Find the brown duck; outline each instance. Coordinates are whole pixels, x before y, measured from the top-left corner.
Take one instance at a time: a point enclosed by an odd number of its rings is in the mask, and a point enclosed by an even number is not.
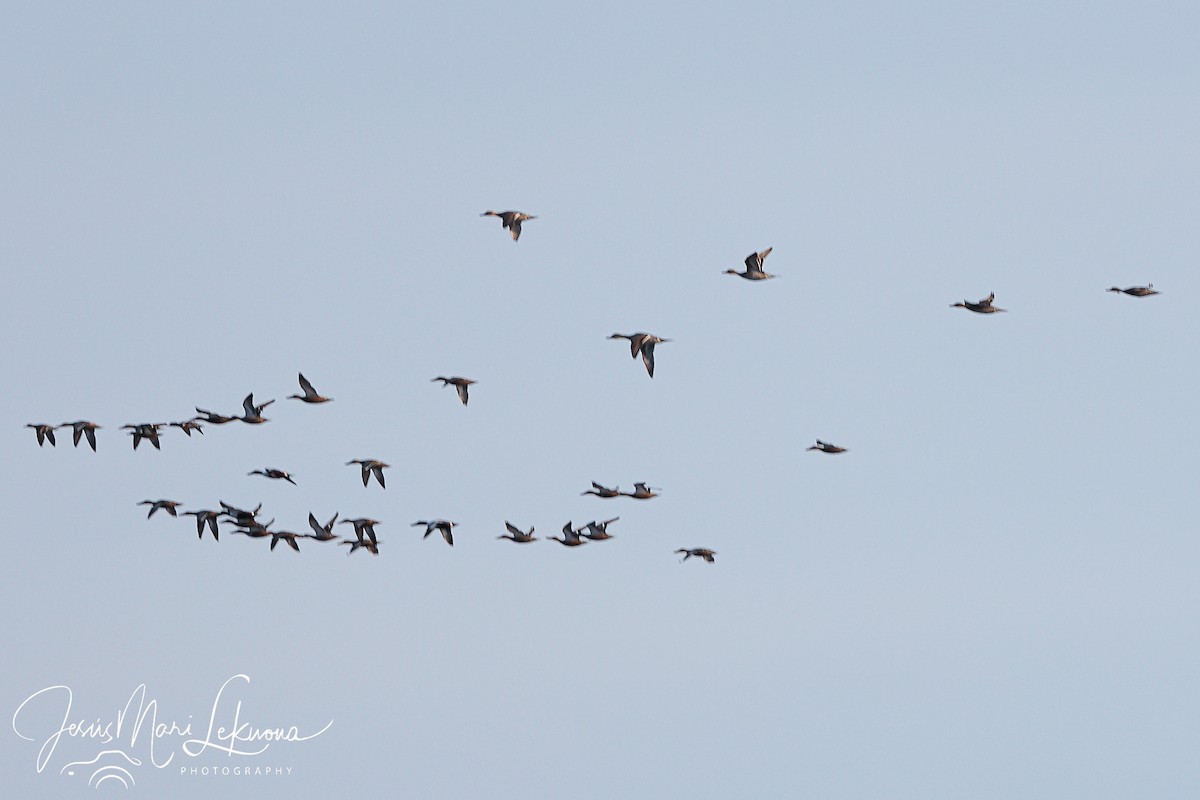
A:
[[[999,308],[993,306],[994,296],[994,291],[989,296],[974,303],[965,300],[951,305],[951,307],[961,307],[976,313],[987,314],[1007,311],[1007,309]]]
[[[448,545],[453,546],[453,540],[452,529],[458,523],[440,519],[428,521],[420,521],[412,523],[412,527],[426,526],[426,531],[422,539],[428,538],[434,530],[439,531]]]
[[[715,559],[716,551],[706,548],[693,548],[691,549],[679,549],[675,551],[676,554],[683,553],[684,555],[680,562],[682,563],[692,556],[700,558],[709,563],[715,563]]]
[[[148,519],[154,515],[160,509],[165,510],[171,517],[177,517],[177,507],[183,503],[167,500],[151,500],[147,499],[138,503],[138,505],[150,505],[151,507],[147,516]]]
[[[746,272],[739,272],[733,269],[726,270],[724,274],[731,274],[736,275],[745,279],[754,281],[771,279],[777,276],[771,274],[765,273],[762,268],[763,263],[768,255],[772,252],[773,248],[769,247],[764,251],[753,253],[746,257],[745,262]]]
[[[515,242],[519,239],[521,232],[521,226],[524,221],[536,219],[538,217],[515,211],[509,211],[497,212],[489,210],[482,213],[480,217],[492,216],[499,217],[502,223],[502,228],[510,231],[512,240]]]
[[[581,495],[592,495],[603,498],[611,498],[621,496],[622,493],[619,491],[619,487],[608,488],[593,481],[592,483],[593,489],[582,492]]]
[[[1157,290],[1153,289],[1153,283],[1146,286],[1134,286],[1123,289],[1115,286],[1111,287],[1106,291],[1111,292],[1123,293],[1131,296],[1140,297],[1144,297],[1159,294]]]
[[[328,402],[333,400],[333,398],[323,396],[316,392],[313,386],[305,377],[302,373],[298,373],[298,378],[300,386],[304,393],[303,395],[294,394],[289,396],[288,399],[297,399],[310,404],[318,404]]]
[[[367,486],[371,475],[374,475],[381,488],[386,488],[385,480],[382,470],[391,466],[381,461],[372,459],[366,460],[356,460],[347,461],[345,465],[357,464],[361,466],[361,474],[364,487]]]
[[[39,446],[43,446],[45,441],[49,441],[52,446],[56,446],[54,432],[57,428],[62,426],[55,426],[47,424],[26,424],[26,427],[34,429]]]
[[[443,381],[443,387],[450,385],[455,385],[459,399],[465,407],[468,403],[468,389],[469,385],[476,384],[475,380],[468,379],[460,377],[446,377],[438,376],[431,380],[431,382]]]
[[[558,542],[568,547],[576,547],[587,543],[587,540],[580,537],[580,530],[573,529],[572,524],[569,520],[562,529],[563,537],[548,537],[549,540]]]
[[[506,528],[509,532],[509,535],[502,535],[497,537],[497,539],[506,539],[518,543],[528,543],[538,540],[533,534],[535,529],[532,525],[528,533],[520,530],[507,521],[505,521]]]
[[[65,423],[59,427],[67,427],[69,426],[73,428],[73,443],[75,447],[78,447],[81,437],[86,435],[88,443],[93,451],[96,452],[96,440],[95,431],[102,427],[93,422],[80,420],[75,422]]]

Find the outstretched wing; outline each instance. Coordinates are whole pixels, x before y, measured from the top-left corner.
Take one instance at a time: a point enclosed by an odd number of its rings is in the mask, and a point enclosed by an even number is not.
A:
[[[769,248],[760,252],[750,254],[745,260],[745,264],[748,271],[753,272],[763,272],[762,266],[765,259],[774,248]]]
[[[646,340],[640,349],[644,364],[650,377],[653,378],[654,374],[654,354],[655,342]]]

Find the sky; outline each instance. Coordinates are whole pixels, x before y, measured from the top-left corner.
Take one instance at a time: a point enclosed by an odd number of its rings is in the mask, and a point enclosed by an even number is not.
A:
[[[1200,10],[1179,3],[947,3],[383,4],[11,4],[0,32],[0,243],[3,374],[0,475],[9,536],[0,589],[6,651],[0,777],[19,796],[317,797],[374,790],[401,797],[814,796],[836,798],[1192,798],[1200,781],[1195,495],[1197,323],[1182,307],[1198,288]],[[276,528],[307,532],[306,516],[379,519],[380,556],[305,539],[298,553],[224,531],[219,542],[138,502],[165,498],[191,509],[261,505]],[[248,392],[269,405],[264,426],[233,423],[133,450],[121,424],[184,420],[197,406],[232,415]],[[564,525],[614,517],[612,540],[576,548],[497,541],[506,520],[546,538]],[[98,449],[39,446],[27,423],[99,422]],[[653,380],[612,332],[662,335]],[[662,487],[650,501],[582,496],[592,483]],[[769,246],[769,282],[722,274]],[[218,727],[285,732],[287,741],[232,741],[208,733]],[[351,458],[387,461],[387,488],[363,485]],[[515,245],[488,209],[534,213]],[[410,525],[433,517],[457,521],[454,548]],[[1006,314],[976,315],[950,305],[993,293]],[[291,401],[300,371],[333,403]],[[466,408],[434,375],[476,379]],[[1104,290],[1153,282],[1161,295],[1139,299]],[[269,466],[290,471],[297,486],[246,474]],[[674,554],[696,546],[718,551],[714,565]],[[818,437],[849,449],[838,456],[806,451]]]

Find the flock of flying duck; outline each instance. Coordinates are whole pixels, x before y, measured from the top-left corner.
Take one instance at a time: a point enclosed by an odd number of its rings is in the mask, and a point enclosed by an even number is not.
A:
[[[270,550],[281,541],[298,552],[301,538],[350,546],[349,555],[362,548],[378,556],[379,540],[374,528],[381,522],[368,518],[339,519],[337,513],[323,525],[309,512],[310,534],[271,528],[275,521],[259,522],[260,505],[252,510],[240,509],[220,501],[221,510],[206,509],[178,512],[182,502],[146,499],[137,504],[150,506],[147,519],[161,509],[174,518],[181,514],[195,517],[199,539],[207,529],[219,541],[219,522],[230,523],[233,532],[253,538],[271,538]],[[254,425],[268,422],[263,413],[275,400],[255,404],[253,392],[242,400],[243,415],[225,415],[196,407],[197,415],[189,419],[166,423],[135,423],[120,426],[131,436],[134,451],[144,439],[159,450],[162,429],[176,427],[190,438],[193,432],[204,434],[203,425],[221,425],[236,421]],[[96,432],[101,426],[85,419],[61,424],[30,423],[40,446],[56,446],[55,430],[71,427],[75,448],[84,437],[92,450],[97,451]],[[606,529],[620,517],[598,522],[594,520],[578,528],[569,521],[562,527],[562,537],[545,537],[573,549],[589,542],[614,538]],[[650,333],[640,332],[631,334],[614,333],[607,338],[628,340],[632,359],[640,355],[649,377],[654,378],[656,345],[672,341]],[[607,499],[622,497],[644,500],[655,498],[660,490],[643,482],[635,483],[632,493],[593,482],[592,488],[581,493]],[[730,268],[724,272],[753,282],[776,278],[762,268],[773,247],[746,256],[744,273]],[[359,465],[364,488],[373,477],[381,488],[387,487],[383,471],[390,465],[377,459],[352,459],[345,466]],[[480,216],[497,216],[515,243],[519,239],[523,222],[538,218],[519,211],[488,211]],[[458,523],[442,519],[414,521],[413,527],[425,527],[424,539],[437,531],[448,545],[453,546],[453,529]],[[950,305],[981,314],[992,314],[1008,310],[994,306],[995,292],[975,302],[965,300]],[[324,404],[334,399],[319,394],[302,373],[297,377],[303,393],[287,396],[308,404]],[[469,378],[437,376],[430,381],[454,386],[460,401],[465,407],[469,400],[468,387],[477,382]],[[495,537],[523,545],[537,540],[532,526],[527,533],[505,520],[506,534]],[[714,564],[716,551],[706,548],[680,548],[681,562],[695,557]],[[1107,290],[1141,298],[1159,293],[1152,284],[1123,288],[1114,286]],[[288,471],[268,467],[247,473],[297,485]],[[818,439],[807,450],[835,454],[845,453],[847,449]],[[354,538],[342,538],[333,532],[335,524],[352,524]]]
[[[219,542],[221,522],[228,524],[234,533],[253,538],[270,538],[270,549],[274,550],[281,541],[298,552],[302,538],[324,542],[335,541],[350,547],[349,554],[361,549],[378,556],[380,543],[375,528],[381,521],[369,518],[338,519],[338,513],[322,525],[311,511],[308,516],[309,532],[302,533],[273,527],[275,519],[264,522],[259,519],[262,503],[250,511],[219,501],[220,509],[180,510],[184,503],[165,499],[145,499],[136,504],[149,507],[147,520],[161,510],[171,517],[190,516],[195,518],[198,537],[202,539],[207,530]],[[193,432],[204,433],[204,424],[220,425],[235,421],[260,425],[269,421],[262,414],[275,400],[256,404],[252,393],[244,397],[242,416],[220,414],[196,407],[197,416],[180,422],[130,424],[121,426],[133,437],[133,450],[146,438],[157,449],[161,449],[160,434],[165,427],[177,427],[190,438]],[[85,437],[92,450],[96,451],[96,431],[103,427],[91,421],[81,420],[60,425],[33,423],[26,425],[35,431],[39,446],[56,446],[55,429],[72,427],[74,447]],[[562,527],[562,537],[546,537],[568,547],[615,538],[607,529],[619,516],[576,527],[569,521]],[[593,489],[580,493],[605,498],[626,497],[643,500],[657,497],[659,489],[640,482],[634,484],[634,492],[625,492],[593,482]],[[363,486],[367,487],[373,477],[381,488],[386,488],[384,472],[390,465],[377,459],[352,459],[344,465],[360,467]],[[437,531],[448,545],[454,545],[453,529],[458,523],[442,519],[414,521],[412,527],[425,527],[423,539]],[[320,395],[301,372],[297,378],[304,393],[288,397],[312,404],[326,403],[334,399]],[[505,520],[508,533],[497,537],[521,544],[537,541],[533,528],[523,531]],[[468,402],[467,387],[476,382],[465,378],[440,376],[432,380],[455,386],[463,406]],[[637,347],[634,352],[650,352],[648,367],[652,372],[652,347],[660,340],[644,333],[630,337]],[[268,467],[247,473],[298,485],[287,471]],[[685,559],[695,556],[712,563],[716,552],[707,548],[678,549]],[[354,538],[343,538],[333,532],[336,524],[352,524]]]

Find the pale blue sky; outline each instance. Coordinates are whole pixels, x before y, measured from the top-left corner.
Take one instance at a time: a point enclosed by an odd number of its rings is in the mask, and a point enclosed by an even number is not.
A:
[[[0,435],[9,542],[0,594],[9,660],[0,707],[7,715],[44,686],[70,685],[78,719],[109,719],[143,682],[165,718],[205,717],[220,684],[245,672],[244,718],[329,731],[237,765],[292,766],[294,777],[200,779],[144,767],[134,790],[145,797],[323,797],[332,794],[456,797],[1186,798],[1200,785],[1195,495],[1195,320],[1183,307],[1198,287],[1200,11],[1179,3],[928,3],[536,4],[264,4],[10,4],[0,34],[0,253],[7,395]],[[279,527],[305,532],[307,513],[380,518],[380,558],[309,540],[297,555],[229,534],[197,542],[191,518],[146,517],[137,501],[164,497],[198,508],[261,503]],[[97,753],[95,741],[65,741],[40,775],[36,749],[4,725],[0,772],[19,797],[84,795],[57,768]],[[247,391],[275,402],[267,426],[228,425],[133,452],[120,424],[181,419],[198,406],[232,414]],[[575,549],[496,542],[506,520],[551,536],[565,523],[618,516],[613,540]],[[26,422],[98,421],[100,450],[38,447]],[[651,381],[612,331],[667,336]],[[768,245],[775,281],[753,284],[721,273]],[[651,502],[579,496],[592,482],[663,487]],[[288,399],[299,370],[336,401],[313,408]],[[537,214],[515,246],[486,208]],[[459,521],[453,550],[409,524],[432,516]],[[352,457],[388,461],[388,488],[362,487]],[[948,306],[993,292],[1008,314],[982,317]],[[467,409],[433,375],[476,378]],[[713,547],[718,563],[676,563],[675,548]],[[1164,293],[1142,300],[1103,291],[1149,281]],[[298,487],[245,475],[267,466],[292,471]],[[803,450],[818,437],[850,448],[837,458]],[[232,761],[175,756],[191,768]]]

